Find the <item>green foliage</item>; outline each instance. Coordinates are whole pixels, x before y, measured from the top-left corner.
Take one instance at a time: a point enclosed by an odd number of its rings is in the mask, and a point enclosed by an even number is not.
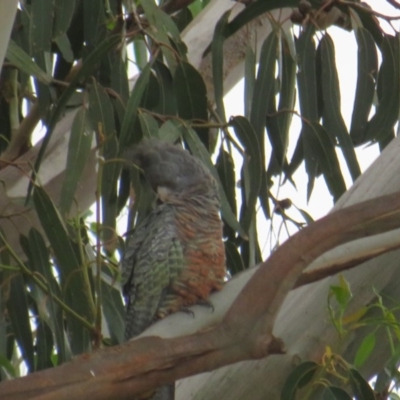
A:
[[[228,116],[224,101],[224,67],[227,61],[223,50],[225,41],[247,23],[264,13],[280,7],[297,7],[298,0],[253,1],[231,20],[229,12],[222,15],[216,27],[211,46],[213,82],[208,82],[197,68],[191,64],[180,32],[209,2],[197,0],[172,15],[165,1],[160,8],[153,0],[137,2],[134,15],[123,8],[120,1],[66,0],[22,1],[6,54],[8,64],[3,67],[2,85],[18,92],[16,109],[12,109],[4,93],[0,103],[1,151],[5,150],[14,130],[11,121],[23,122],[22,101],[39,107],[41,120],[46,130],[31,177],[27,203],[33,206],[40,225],[20,235],[21,255],[10,246],[6,234],[0,234],[0,379],[20,374],[21,368],[17,360],[20,353],[29,372],[63,363],[74,355],[123,340],[124,310],[119,286],[118,251],[124,245],[117,232],[117,220],[133,189],[126,230],[134,229],[151,208],[153,194],[140,179],[138,170],[126,166],[126,153],[145,137],[155,136],[171,142],[179,142],[207,165],[219,184],[228,270],[233,275],[261,261],[260,228],[257,224],[258,207],[262,209],[266,221],[278,217],[282,223],[291,222],[298,228],[313,220],[305,211],[299,210],[303,221],[298,222],[288,215],[291,201],[285,206],[271,194],[271,187],[284,181],[294,182],[294,173],[304,164],[308,176],[307,197],[312,196],[315,180],[322,175],[335,201],[347,190],[337,153],[341,150],[353,181],[361,174],[354,148],[361,144],[379,142],[382,147],[393,134],[399,111],[399,38],[382,32],[372,16],[349,2],[342,6],[352,16],[358,48],[357,87],[350,130],[344,123],[340,108],[341,98],[333,41],[326,31],[320,31],[311,17],[298,29],[285,31],[277,22],[262,44],[258,64],[256,54],[250,44],[245,52],[245,73],[244,116]],[[76,112],[67,149],[67,163],[59,201],[46,192],[39,178],[45,153],[52,151],[50,144],[59,119],[67,112]],[[93,224],[86,221],[75,196],[93,152],[93,132],[98,158],[92,177],[96,184],[96,209]],[[331,372],[327,366],[308,362],[299,366],[289,378],[282,399],[295,399],[296,393]],[[331,288],[329,308],[331,319],[340,335],[345,335],[349,329],[345,317],[352,294],[343,279],[339,285]],[[370,392],[356,370],[342,363],[343,376],[351,385],[353,394],[367,400]],[[356,368],[367,362],[376,345],[374,331],[365,337],[353,361]],[[391,340],[400,336],[394,314],[381,305],[384,316],[380,324],[390,326]],[[345,399],[348,395],[335,385],[328,385],[323,399]],[[296,145],[290,130],[293,116],[301,117],[301,129]],[[127,76],[133,63],[139,73],[131,88]],[[393,343],[392,376],[398,347]],[[296,93],[299,99],[300,113],[295,110]],[[321,3],[315,0],[312,4],[317,11]],[[9,72],[18,69],[18,77]],[[289,143],[295,150],[289,154]]]
[[[398,381],[398,372],[397,368],[400,352],[400,341],[398,315],[399,305],[388,299],[384,299],[378,294],[375,302],[367,307],[352,313],[350,312],[352,295],[348,282],[341,275],[338,285],[331,286],[328,298],[328,314],[344,344],[349,335],[361,330],[364,334],[355,351],[354,360],[350,363],[334,352],[327,343],[326,350],[319,363],[311,361],[305,361],[296,366],[289,375],[286,380],[281,393],[281,399],[289,400],[315,398],[315,395],[322,399],[361,399],[372,400],[376,398],[374,392],[395,399],[397,395],[394,391]],[[379,331],[383,331],[385,339],[390,343],[391,356],[387,363],[372,384],[365,380],[358,370],[364,365],[377,350],[377,339]],[[393,304],[390,309],[387,304]]]

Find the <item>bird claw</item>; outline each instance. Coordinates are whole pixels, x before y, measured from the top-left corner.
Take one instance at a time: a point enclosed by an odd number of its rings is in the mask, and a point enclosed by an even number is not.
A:
[[[183,308],[182,308],[178,311],[191,315],[194,319],[195,317],[195,313],[193,312],[194,311],[186,307]]]
[[[203,300],[199,300],[196,304],[200,306],[204,306],[210,309],[211,309],[212,314],[215,310],[214,306],[212,302],[206,299],[201,299]]]
[[[202,299],[195,303],[195,305],[204,306],[210,309],[211,309],[212,314],[213,313],[215,309],[213,304],[211,301],[204,299]],[[189,314],[194,318],[195,317],[195,313],[190,308],[184,307],[185,308],[181,308],[179,311]]]

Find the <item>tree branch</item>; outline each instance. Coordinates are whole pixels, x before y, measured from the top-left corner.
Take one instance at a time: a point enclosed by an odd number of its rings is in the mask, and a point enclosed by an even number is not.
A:
[[[140,338],[117,347],[104,349],[93,354],[85,354],[59,367],[35,373],[17,380],[8,381],[0,383],[0,397],[12,400],[31,398],[38,400],[81,398],[102,399],[128,399],[135,395],[181,378],[247,359],[258,359],[283,351],[283,344],[271,334],[275,319],[285,297],[295,284],[304,268],[324,252],[346,242],[394,229],[400,226],[400,195],[396,193],[353,205],[331,214],[312,224],[292,237],[272,254],[270,258],[261,265],[240,293],[221,322],[208,330],[191,335],[170,339],[151,337]]]

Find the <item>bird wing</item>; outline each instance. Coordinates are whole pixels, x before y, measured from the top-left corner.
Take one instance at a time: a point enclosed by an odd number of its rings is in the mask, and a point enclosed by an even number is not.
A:
[[[138,335],[150,325],[154,320],[158,309],[166,295],[167,289],[184,267],[184,260],[182,246],[177,235],[175,222],[174,209],[164,203],[151,212],[127,240],[125,253],[121,263],[122,269],[122,282],[124,289],[124,294],[127,299],[127,310],[125,335],[127,339]]]

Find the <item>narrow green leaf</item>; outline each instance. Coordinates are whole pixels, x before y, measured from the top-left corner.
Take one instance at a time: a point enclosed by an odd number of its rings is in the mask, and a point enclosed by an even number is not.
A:
[[[365,336],[360,345],[355,356],[354,363],[355,368],[359,368],[363,366],[371,354],[375,347],[376,340],[376,336],[374,332],[373,332]]]
[[[35,186],[33,197],[34,204],[40,221],[54,252],[62,285],[62,289],[66,296],[65,301],[75,312],[82,316],[90,323],[93,319],[92,298],[92,294],[90,290],[85,284],[85,279],[83,278],[82,261],[78,259],[78,251],[71,241],[63,224],[62,220],[49,196],[42,187]],[[73,354],[79,354],[90,349],[90,340],[89,333],[81,321],[67,313],[67,328],[71,339],[70,344]]]
[[[7,313],[7,305],[6,303],[7,297],[10,290],[10,280],[9,278],[13,272],[0,269],[0,368],[0,379],[2,380],[6,378],[6,370],[12,377],[15,373],[14,369],[9,370],[9,362],[6,357],[8,344],[10,340],[10,336],[8,332],[9,323]],[[4,266],[11,265],[10,254],[8,251],[0,251],[0,263]],[[0,226],[0,248],[5,249],[6,247],[6,238],[4,232]]]
[[[41,82],[48,85],[52,82],[52,77],[40,68],[24,50],[20,47],[12,40],[9,40],[8,46],[6,54],[6,58],[8,61],[27,74],[35,77]]]
[[[68,215],[78,184],[83,172],[88,156],[91,147],[93,134],[93,129],[89,119],[85,108],[80,108],[75,117],[72,126],[70,139],[68,145],[68,150],[65,176],[61,191],[60,202],[60,210],[63,215]]]
[[[306,221],[307,224],[312,224],[310,223],[314,222],[314,220],[309,213],[308,213],[302,209],[298,208],[297,208],[300,213],[305,221]]]
[[[280,400],[295,400],[296,392],[299,387],[303,385],[310,380],[317,370],[319,365],[314,362],[310,361],[306,361],[297,366],[289,375],[286,380],[282,389]]]
[[[179,117],[188,120],[197,120],[206,122],[208,120],[207,97],[207,93],[205,84],[201,75],[192,65],[186,62],[181,62],[176,69],[173,80],[173,85]],[[208,130],[206,129],[197,128],[196,131],[207,148],[208,148]]]
[[[169,70],[165,65],[158,61],[154,62],[154,69],[156,73],[156,78],[158,83],[159,89],[159,99],[158,104],[155,108],[155,112],[166,115],[176,115],[177,111],[173,89],[173,81],[172,76]]]
[[[74,59],[74,55],[71,46],[70,42],[67,35],[65,34],[61,34],[63,35],[60,35],[55,39],[54,40],[58,47],[61,52],[63,58],[68,62],[73,63]]]
[[[0,353],[0,368],[7,372],[10,376],[15,378],[18,376],[14,367],[11,363],[4,355]]]
[[[135,61],[138,66],[140,70],[144,69],[145,67],[148,63],[148,52],[147,47],[144,41],[142,40],[134,40],[133,42],[133,46],[135,58]]]
[[[233,213],[237,215],[236,188],[235,165],[231,154],[224,150],[222,145],[220,149],[216,164],[216,168],[221,181],[221,183],[225,192]],[[228,224],[224,224],[224,237],[228,237],[229,239],[234,240],[236,233]]]
[[[243,228],[247,233],[254,218],[257,198],[260,191],[260,187],[262,183],[262,177],[263,169],[261,152],[262,154],[261,145],[253,128],[245,117],[239,116],[237,117],[233,117],[230,122],[233,125],[236,135],[245,149],[248,160],[247,164],[249,173],[248,176],[250,180],[248,186],[248,191],[246,197],[246,207],[240,221]]]
[[[317,95],[316,72],[316,54],[315,43],[313,37],[315,30],[314,25],[310,24],[301,33],[299,38],[295,39],[295,43],[298,57],[298,68],[297,79],[299,95],[299,101],[302,118],[302,128],[301,135],[303,143],[306,172],[308,176],[307,200],[310,198],[317,172],[317,160],[315,154],[312,150],[314,137],[311,127],[311,123],[318,121],[318,108]]]
[[[48,289],[50,294],[46,302],[46,306],[48,313],[48,317],[46,321],[50,326],[55,337],[58,357],[58,361],[60,364],[70,359],[66,346],[64,331],[64,321],[61,309],[59,307],[54,301],[53,294],[61,298],[62,294],[59,285],[54,276],[52,270],[52,266],[49,261],[49,253],[45,242],[40,232],[33,228],[29,232],[28,239],[27,237],[23,246],[24,238],[21,234],[20,241],[29,261],[29,267],[40,277],[42,277]]]
[[[160,90],[159,83],[156,77],[153,72],[150,74],[148,84],[144,92],[140,103],[140,107],[148,110],[152,110],[156,108],[158,106],[160,98]]]
[[[356,91],[351,122],[350,133],[352,140],[355,145],[363,143],[365,139],[365,133],[375,91],[375,80],[377,75],[378,63],[376,47],[372,35],[362,27],[358,27],[355,32],[358,48],[358,66]]]
[[[63,280],[70,274],[75,272],[79,268],[80,264],[71,245],[66,229],[58,212],[53,202],[43,188],[36,186],[33,197],[35,207],[39,217],[42,226],[49,240],[60,267],[61,265],[60,273]]]
[[[91,120],[97,136],[98,146],[100,149],[100,153],[105,162],[101,165],[101,192],[102,224],[104,229],[102,229],[102,238],[106,243],[114,238],[114,233],[116,228],[117,208],[117,183],[121,168],[121,164],[116,160],[118,153],[118,140],[117,140],[113,109],[108,95],[103,87],[93,80],[93,84],[89,93],[89,107]]]
[[[34,372],[34,353],[32,331],[31,332],[30,320],[26,290],[23,279],[21,274],[15,274],[11,279],[9,297],[7,303],[8,316],[11,322],[14,334],[29,372]]]
[[[352,294],[350,286],[346,279],[341,275],[339,275],[339,285],[331,286],[330,285],[330,289],[334,292],[336,300],[343,309],[343,310],[347,307],[349,303],[352,298]]]
[[[286,176],[294,186],[296,186],[294,180],[293,182],[292,176],[304,160],[304,152],[303,139],[301,135],[302,134],[300,134],[294,151],[291,159],[290,163],[286,169],[285,167],[285,172]]]
[[[98,0],[86,0],[82,2],[83,6],[83,9],[81,13],[83,18],[82,26],[84,27],[83,33],[84,35],[84,41],[88,49],[96,48],[105,38],[107,31],[105,17],[105,2],[98,2]]]
[[[250,117],[250,122],[261,143],[263,143],[264,130],[266,114],[268,109],[268,103],[275,90],[275,67],[277,58],[278,40],[278,36],[274,30],[268,36],[264,42],[261,49],[259,65],[255,84]]]
[[[369,8],[353,7],[350,3],[349,6],[352,10],[350,11],[360,18],[362,25],[372,36],[374,40],[378,47],[380,47],[384,38],[385,34],[379,22],[373,13],[371,13]]]
[[[181,124],[175,120],[169,120],[166,122],[160,127],[159,132],[159,137],[164,141],[166,141],[170,143],[174,143],[175,142],[180,138],[181,134]]]
[[[223,96],[224,98],[223,83],[224,78],[223,75],[223,63],[224,55],[223,48],[225,37],[225,31],[228,21],[230,14],[230,9],[224,13],[217,23],[214,32],[213,39],[211,47],[212,53],[212,69],[214,88],[215,101],[216,107],[216,111],[219,116],[220,120],[224,123],[226,123],[226,117]]]
[[[278,52],[278,32],[272,31],[264,41],[261,49],[260,58],[254,89],[250,115],[250,122],[258,138],[261,159],[262,171],[258,195],[260,199],[260,203],[266,218],[270,218],[270,212],[268,202],[268,177],[266,172],[265,149],[265,137],[264,133],[267,113],[271,111],[271,107],[273,108],[274,95],[275,91],[275,69]],[[249,214],[246,218],[246,224],[249,224]],[[249,200],[253,201],[252,197],[249,197]],[[248,203],[249,208],[252,203]]]
[[[230,274],[233,276],[238,273],[244,271],[246,268],[244,264],[243,260],[235,244],[229,240],[224,242],[225,248],[226,260],[227,268]]]
[[[53,38],[56,38],[66,33],[71,23],[72,18],[74,14],[76,0],[56,0],[54,6],[54,17],[53,34]]]
[[[339,80],[336,68],[334,44],[330,36],[326,33],[321,40],[319,45],[319,49],[321,57],[321,63],[322,69],[321,80],[323,96],[323,126],[329,134],[337,138],[339,144],[345,159],[351,176],[354,181],[361,173],[353,145],[342,116],[341,111]]]
[[[329,386],[324,389],[324,390],[322,394],[322,400],[352,400],[352,397],[346,392],[342,389],[338,387],[334,386]]]
[[[315,160],[321,168],[325,180],[329,190],[335,201],[337,201],[342,194],[346,191],[346,186],[341,171],[334,145],[324,128],[319,123],[314,123],[307,126],[307,130],[303,133],[307,132],[308,138],[306,143],[308,147],[308,151],[313,160]]]
[[[138,114],[143,134],[143,137],[149,138],[152,137],[158,137],[159,135],[159,128],[156,119],[149,114],[145,112],[143,112],[139,110]]]
[[[31,6],[30,39],[31,53],[36,53],[41,51],[50,52],[51,48],[51,43],[53,24],[54,9],[55,5],[53,0],[36,0],[32,2]]]
[[[152,31],[152,35],[156,38],[159,43],[164,43],[165,45],[161,47],[162,52],[171,71],[174,71],[177,65],[177,61],[175,55],[171,50],[169,36],[171,36],[176,42],[179,49],[179,44],[181,43],[179,31],[172,19],[157,6],[154,0],[149,0],[141,3],[145,14],[150,24],[150,28]]]
[[[400,105],[400,42],[399,44],[400,35],[396,34],[395,38],[386,34],[381,46],[382,56],[382,63],[379,72],[377,90],[379,103],[375,115],[368,123],[366,131],[366,140],[379,141],[390,135],[398,118]]]
[[[281,55],[280,74],[281,82],[279,94],[278,115],[276,116],[280,134],[280,146],[278,149],[275,145],[274,151],[278,164],[282,167],[284,166],[289,140],[289,133],[293,114],[289,110],[294,110],[295,98],[296,64],[291,54],[290,47],[287,39],[281,39]]]
[[[246,49],[245,61],[244,84],[244,116],[249,119],[251,114],[251,110],[252,100],[254,95],[255,79],[255,74],[257,62],[255,54],[250,45]]]
[[[350,383],[353,390],[354,395],[357,399],[368,400],[376,400],[373,390],[366,380],[364,379],[358,371],[354,369],[350,369],[349,373]]]
[[[137,117],[137,111],[141,101],[144,93],[149,81],[149,77],[151,72],[152,63],[150,62],[142,71],[132,91],[128,101],[124,118],[122,122],[121,130],[119,140],[119,146],[120,152],[127,148],[130,144],[140,141],[141,137],[137,137],[134,130],[135,124]]]
[[[49,327],[46,323],[41,320],[39,320],[37,328],[36,352],[37,356],[36,365],[36,370],[41,370],[53,367],[54,366],[52,362],[51,357],[53,353],[53,338],[52,333]]]
[[[119,344],[125,341],[124,335],[125,327],[125,309],[122,301],[121,294],[119,290],[111,286],[102,280],[101,282],[102,298],[102,304],[104,316],[112,339],[114,344]]]

